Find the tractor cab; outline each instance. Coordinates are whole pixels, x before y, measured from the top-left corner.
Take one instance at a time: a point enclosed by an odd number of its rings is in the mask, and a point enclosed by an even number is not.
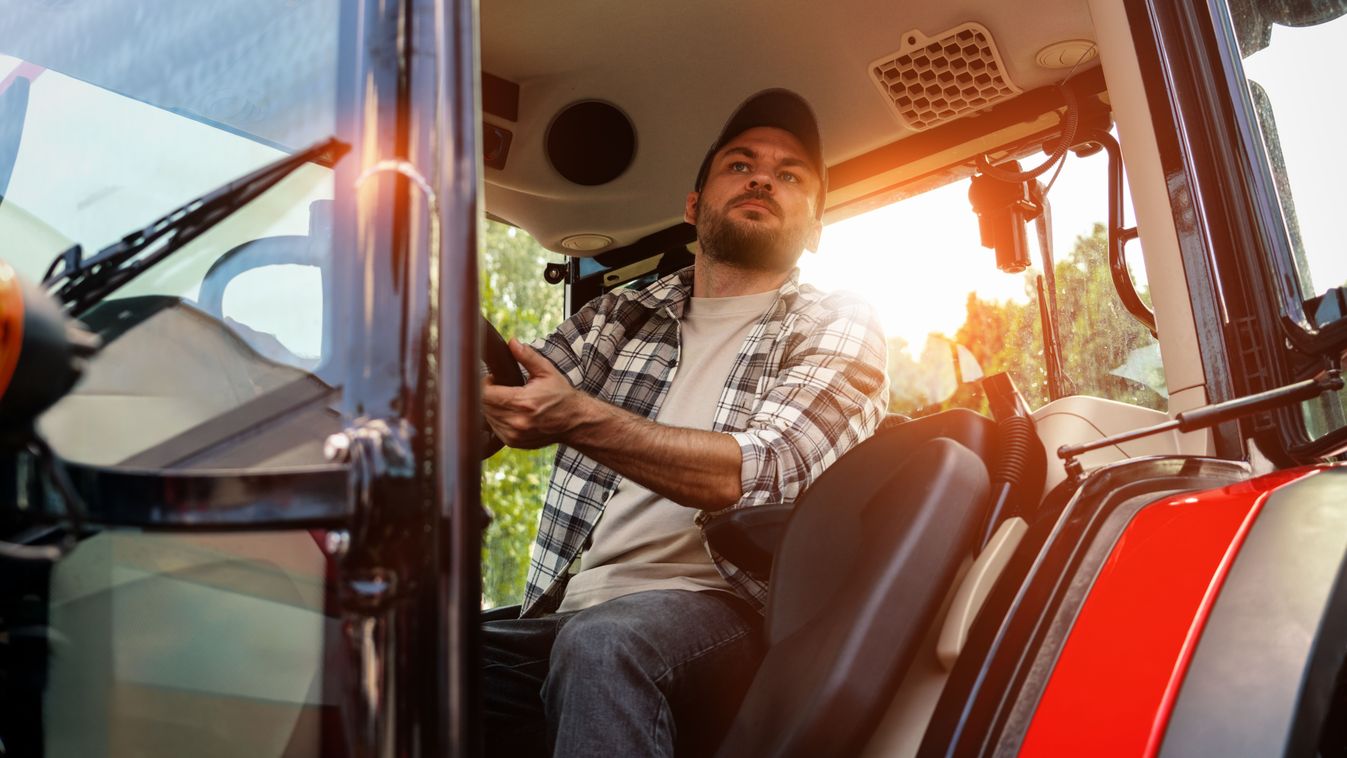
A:
[[[785,86],[809,100],[819,121],[828,176],[822,243],[800,262],[802,282],[868,299],[887,332],[890,417],[793,504],[723,514],[707,532],[720,551],[771,586],[767,658],[719,752],[724,755],[1331,755],[1347,750],[1347,597],[1347,400],[1339,373],[1347,343],[1347,262],[1334,233],[1343,194],[1331,81],[1347,31],[1342,0],[1083,0],[607,6],[438,0],[183,4],[12,0],[0,16],[0,651],[0,745],[13,755],[476,755],[480,750],[479,620],[520,601],[552,451],[495,450],[481,430],[480,372],[506,365],[498,338],[539,339],[596,296],[694,266],[700,250],[682,209],[706,150],[734,106],[761,89]]]

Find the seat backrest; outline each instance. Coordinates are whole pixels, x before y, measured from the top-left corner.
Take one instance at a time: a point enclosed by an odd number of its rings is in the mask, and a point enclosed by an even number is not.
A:
[[[812,492],[832,493],[843,487],[851,498],[868,498],[884,486],[895,471],[895,462],[900,462],[915,448],[929,439],[946,437],[961,443],[979,456],[992,472],[994,452],[998,443],[996,425],[988,419],[965,409],[955,409],[913,420],[897,414],[888,414],[873,437],[851,451],[824,473],[799,501],[804,502],[815,497]],[[705,528],[706,539],[715,551],[757,579],[767,582],[777,548],[796,509],[793,505],[763,505],[751,508],[735,509],[717,516]],[[817,516],[804,516],[800,518],[826,520],[826,511]]]
[[[854,754],[878,721],[964,559],[971,554],[990,499],[986,461],[995,447],[994,424],[970,412],[952,412],[883,430],[836,462],[799,500],[774,561],[765,629],[768,647],[763,663],[718,754],[724,756],[817,756]]]
[[[850,581],[848,566],[855,545],[849,535],[840,534],[842,525],[864,513],[885,518],[900,516],[910,509],[913,493],[907,490],[917,472],[906,471],[905,465],[923,444],[937,438],[953,440],[976,456],[967,464],[987,476],[996,446],[995,422],[965,409],[955,409],[882,430],[850,451],[825,471],[797,502],[772,564],[773,579],[766,625],[768,645],[792,634],[797,627],[818,616],[818,607]]]

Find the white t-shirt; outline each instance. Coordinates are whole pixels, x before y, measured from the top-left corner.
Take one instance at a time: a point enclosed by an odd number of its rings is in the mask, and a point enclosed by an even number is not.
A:
[[[703,545],[699,528],[693,523],[698,510],[677,504],[625,478],[606,504],[603,515],[591,535],[591,547],[582,555],[580,571],[571,578],[558,611],[582,610],[622,595],[653,589],[732,590],[719,573]],[[750,332],[778,296],[776,290],[751,295],[720,298],[690,298],[680,323],[680,353],[673,380],[655,420],[666,425],[710,431],[724,387],[739,351]]]

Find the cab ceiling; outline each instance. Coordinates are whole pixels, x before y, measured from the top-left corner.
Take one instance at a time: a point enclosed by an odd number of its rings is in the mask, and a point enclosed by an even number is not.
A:
[[[486,120],[514,133],[504,170],[485,169],[487,212],[528,231],[547,247],[562,252],[561,240],[574,234],[601,234],[613,238],[615,248],[680,222],[684,200],[703,155],[732,109],[750,93],[769,87],[788,87],[812,102],[820,121],[826,161],[832,166],[910,135],[869,78],[869,63],[901,48],[904,34],[915,29],[930,37],[970,21],[989,29],[1012,81],[1024,91],[1058,82],[1066,72],[1039,67],[1034,58],[1039,50],[1058,41],[1095,38],[1086,0],[1042,0],[1034,2],[877,2],[862,0],[799,3],[705,0],[664,3],[609,0],[488,0],[481,4],[482,70],[519,85],[518,121],[487,114]],[[618,178],[599,186],[580,186],[562,178],[545,156],[544,141],[549,123],[566,105],[585,100],[602,100],[622,110],[634,124],[637,145],[631,166]]]

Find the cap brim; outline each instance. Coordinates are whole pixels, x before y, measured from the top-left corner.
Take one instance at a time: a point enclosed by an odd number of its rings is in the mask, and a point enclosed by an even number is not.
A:
[[[818,125],[812,109],[801,96],[789,90],[776,88],[761,91],[747,98],[728,119],[719,136],[705,156],[696,178],[694,190],[701,191],[715,154],[734,138],[748,129],[759,127],[774,127],[789,132],[799,140],[812,164],[823,186],[819,197],[826,195],[826,166],[823,159]]]
[[[726,123],[716,144],[717,150],[740,133],[755,127],[775,127],[793,134],[817,162],[821,164],[821,146],[817,123],[811,108],[799,95],[784,89],[768,89],[751,96],[739,107]]]

